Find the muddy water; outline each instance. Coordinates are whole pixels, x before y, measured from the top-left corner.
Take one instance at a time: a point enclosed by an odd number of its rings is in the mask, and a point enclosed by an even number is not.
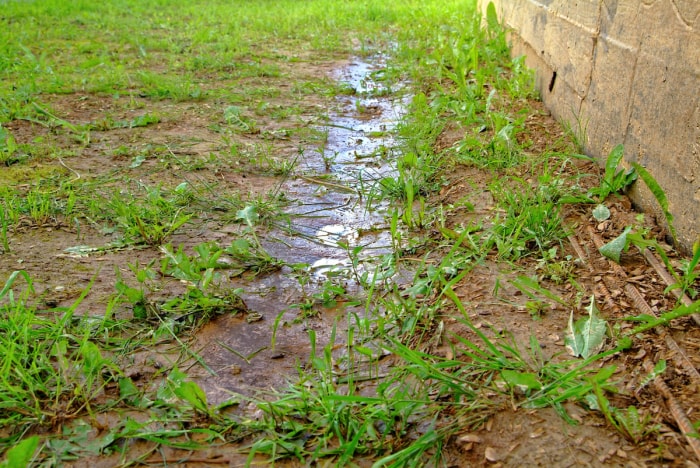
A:
[[[351,264],[347,249],[338,245],[346,244],[350,250],[361,245],[361,259],[371,259],[389,251],[391,241],[386,218],[386,206],[379,204],[368,209],[366,198],[359,194],[380,178],[392,176],[391,162],[396,144],[390,133],[403,113],[404,102],[389,96],[381,82],[382,60],[376,58],[369,61],[356,59],[337,71],[334,78],[350,85],[356,90],[356,95],[338,97],[337,110],[329,114],[329,122],[320,129],[328,134],[323,148],[305,148],[294,174],[282,186],[283,193],[293,201],[287,209],[290,223],[265,235],[263,244],[270,254],[290,264],[303,265],[296,268],[286,267],[276,273],[258,278],[244,285],[246,304],[259,320],[251,322],[241,315],[221,317],[204,327],[198,334],[195,348],[215,374],[196,366],[189,372],[207,392],[211,402],[218,403],[231,397],[231,392],[251,395],[261,389],[280,388],[308,362],[310,350],[309,330],[315,331],[318,349],[328,343],[335,322],[339,330],[346,329],[354,316],[363,316],[362,308],[341,301],[332,310],[316,303],[314,316],[303,318],[297,305],[323,289],[323,284],[329,281],[341,286],[352,296],[361,293],[351,273]],[[278,320],[275,348],[271,347],[272,329]]]

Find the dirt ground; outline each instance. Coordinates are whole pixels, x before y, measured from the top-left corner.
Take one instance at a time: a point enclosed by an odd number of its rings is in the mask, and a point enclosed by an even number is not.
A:
[[[287,262],[342,266],[347,259],[345,252],[318,240],[319,235],[350,239],[355,232],[387,229],[384,219],[357,217],[348,194],[328,184],[319,195],[320,183],[312,175],[324,172],[322,156],[308,149],[296,170],[285,179],[267,174],[248,160],[232,156],[213,127],[209,104],[143,101],[143,110],[163,116],[160,122],[141,128],[92,131],[89,145],[77,146],[67,133],[19,119],[6,125],[21,145],[38,139],[73,151],[72,156],[29,164],[25,169],[81,181],[100,178],[110,182],[92,187],[96,196],[116,186],[175,186],[184,180],[200,187],[213,186],[223,205],[227,194],[243,193],[252,198],[277,190],[293,203],[286,209],[295,216],[325,205],[324,219],[296,217],[295,222],[313,241],[272,226],[262,243],[275,256]],[[678,362],[678,350],[669,349],[667,336],[674,340],[696,369],[699,364],[700,331],[691,317],[675,321],[662,336],[650,331],[636,337],[632,349],[608,357],[600,365],[615,365],[619,393],[612,398],[616,407],[637,406],[659,429],[635,445],[613,429],[601,413],[568,403],[564,406],[575,424],[568,424],[554,409],[525,409],[509,400],[497,399],[482,423],[450,439],[443,449],[447,466],[697,466],[697,460],[672,415],[668,400],[651,385],[638,388],[645,375],[644,361],[668,360],[664,381],[691,421],[697,421],[700,404],[697,378]],[[323,308],[319,314],[298,320],[298,310],[288,306],[301,302],[304,294],[292,269],[284,266],[280,271],[257,276],[245,275],[230,278],[231,287],[244,287],[245,313],[218,316],[195,332],[189,345],[203,356],[214,375],[184,358],[169,345],[120,358],[129,378],[145,389],[160,370],[178,361],[205,390],[211,403],[222,402],[233,393],[250,394],[283,386],[309,358],[308,330],[315,330],[320,343],[327,343],[334,319],[348,310]],[[8,235],[12,250],[0,256],[1,271],[26,270],[32,277],[38,301],[46,310],[72,304],[88,286],[91,291],[79,307],[79,313],[100,315],[114,295],[118,271],[127,276],[129,263],[147,264],[163,255],[156,247],[133,245],[88,252],[69,249],[79,246],[101,247],[119,240],[119,233],[107,230],[101,223],[56,217],[38,225],[26,219]],[[560,285],[551,277],[543,281],[547,288],[571,304],[595,294],[604,319],[622,332],[634,326],[623,318],[644,313],[625,293],[633,285],[655,313],[672,309],[675,300],[653,266],[636,250],[624,254],[619,271],[597,252],[595,237],[607,243],[636,221],[638,214],[625,195],[616,195],[609,204],[611,220],[597,223],[586,206],[574,206],[565,213],[571,236],[559,248],[573,259],[568,267],[579,289]],[[510,282],[519,276],[542,275],[537,262],[529,257],[508,265],[489,256],[454,287],[475,327],[508,336],[526,352],[531,335],[537,337],[544,361],[568,358],[563,336],[572,309],[546,301],[534,316],[526,296]],[[305,96],[293,103],[306,109],[292,125],[261,115],[256,116],[258,134],[237,134],[239,149],[267,142],[276,161],[296,158],[301,146],[312,147],[318,135],[308,130],[319,107],[330,106],[331,120],[347,126],[387,124],[385,115],[377,121],[358,111],[349,95],[333,100]],[[441,192],[428,201],[428,205],[449,204],[467,198],[475,209],[450,214],[447,227],[490,217],[495,205],[485,181],[491,178],[489,171],[459,165],[448,172]],[[136,117],[119,98],[74,94],[49,97],[50,106],[72,123],[91,122],[108,115],[117,121]],[[226,244],[241,234],[241,224],[204,211],[174,234],[170,243],[188,248],[207,240]],[[236,446],[228,445],[195,454],[169,449],[138,462],[150,466],[242,466],[246,456],[235,453]],[[474,339],[473,331],[463,325],[454,306],[448,304],[439,312],[444,328],[422,349],[443,356],[451,355],[459,337]],[[532,102],[533,113],[527,119],[530,152],[538,152],[564,136],[560,126],[538,102]],[[347,64],[337,63],[316,67],[306,63],[308,74],[336,79]],[[153,297],[171,297],[185,290],[182,284],[171,278]],[[447,148],[460,136],[458,127],[445,130],[438,143]],[[67,464],[73,466],[111,466],[115,459],[106,457]],[[642,223],[660,240],[666,239],[656,222],[647,215]],[[283,317],[275,348],[270,345],[271,327],[281,313]],[[586,161],[564,170],[594,173],[600,170]],[[310,291],[319,291],[325,277],[321,266],[319,275],[309,282]],[[337,153],[369,143],[344,139]],[[133,311],[126,305],[118,307],[117,316],[128,317]],[[151,450],[146,442],[133,444],[134,453]],[[285,107],[290,104],[282,97],[268,105]],[[370,241],[381,248],[383,240],[378,234]],[[340,225],[347,229],[339,233],[325,228]],[[428,227],[425,235],[439,235],[438,230]],[[145,157],[139,165],[132,164],[137,154]],[[371,460],[357,460],[358,466],[370,466]],[[347,290],[358,287],[348,277]],[[518,176],[527,181],[529,174],[523,170]],[[225,349],[234,348],[247,360]],[[294,466],[293,462],[280,462],[277,466]],[[585,311],[574,310],[576,319]]]

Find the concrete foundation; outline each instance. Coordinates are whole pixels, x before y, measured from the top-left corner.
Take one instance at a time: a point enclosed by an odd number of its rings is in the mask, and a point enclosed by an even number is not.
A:
[[[543,101],[557,119],[567,122],[582,138],[585,152],[603,161],[612,148],[622,142],[625,146],[625,162],[638,162],[651,173],[666,192],[681,248],[688,252],[700,233],[700,0],[494,0],[500,21],[510,30],[514,56],[527,55],[526,63],[537,71],[537,85]],[[632,189],[631,197],[643,210],[655,213],[662,220],[657,203],[642,182],[638,181]],[[489,1],[479,0],[484,15]]]

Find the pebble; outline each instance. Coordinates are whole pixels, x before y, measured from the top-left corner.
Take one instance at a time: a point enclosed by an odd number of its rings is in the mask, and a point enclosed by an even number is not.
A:
[[[488,461],[492,462],[496,462],[504,458],[504,454],[503,453],[498,451],[498,449],[491,447],[487,447],[485,451],[485,457]]]
[[[482,438],[479,436],[475,434],[466,434],[458,438],[458,442],[463,443],[482,443]]]

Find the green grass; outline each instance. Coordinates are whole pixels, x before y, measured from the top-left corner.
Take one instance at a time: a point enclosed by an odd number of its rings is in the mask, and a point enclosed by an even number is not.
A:
[[[32,290],[32,281],[24,270],[11,274],[0,295],[3,301],[2,340],[0,348],[5,357],[0,374],[2,385],[0,423],[5,427],[13,427],[9,440],[17,440],[28,427],[40,424],[57,424],[91,410],[91,406],[108,383],[116,379],[121,372],[93,340],[107,321],[107,317],[94,327],[87,321],[74,316],[74,307],[64,310],[55,310],[48,314],[39,312],[26,301]],[[16,282],[21,278],[25,280],[27,286],[16,290]]]
[[[68,253],[90,256],[138,248],[139,255],[115,268],[113,292],[83,308],[90,286],[69,306],[45,308],[28,273],[7,271],[0,301],[0,451],[10,465],[15,459],[40,466],[117,453],[131,440],[193,451],[226,443],[270,459],[351,465],[362,456],[377,467],[437,465],[454,434],[477,428],[504,406],[528,408],[554,407],[570,422],[563,405],[570,400],[601,409],[610,424],[636,443],[654,430],[635,408],[617,409],[606,399],[614,367],[591,367],[631,346],[629,336],[616,336],[611,348],[582,360],[545,360],[536,337],[521,345],[507,333],[475,326],[455,288],[489,258],[513,268],[533,267],[538,280],[521,275],[519,284],[536,309],[555,296],[545,288],[551,282],[578,288],[572,260],[557,253],[571,229],[564,220],[570,205],[600,203],[632,182],[632,174],[617,170],[622,148],[613,151],[600,181],[578,169],[575,143],[557,140],[543,155],[532,155],[526,118],[536,94],[533,75],[521,58],[510,58],[504,31],[494,22],[492,10],[485,21],[476,15],[474,0],[384,1],[283,0],[230,2],[108,0],[104,2],[46,0],[41,2],[5,1],[0,22],[0,242],[7,259],[33,235],[63,228],[81,244],[87,230],[102,245],[75,245]],[[369,56],[386,53],[387,66],[377,73],[386,87],[376,93],[409,98],[407,112],[394,132],[396,147],[384,150],[394,174],[358,180],[356,190],[371,209],[385,203],[392,250],[378,255],[345,244],[352,270],[311,290],[308,264],[287,265],[265,250],[270,228],[291,232],[290,216],[281,212],[292,200],[282,191],[283,183],[303,172],[304,152],[323,154],[328,134],[323,126],[340,96],[352,96],[355,91],[326,74],[353,55]],[[344,301],[365,305],[363,313],[340,318],[330,341],[319,349],[313,329],[309,327],[310,357],[286,387],[259,396],[239,396],[215,408],[182,369],[194,364],[212,372],[189,343],[194,331],[216,315],[248,312],[231,280],[245,274],[249,278],[288,268],[302,290],[301,321]],[[479,170],[495,205],[476,214],[468,196],[443,206],[437,201],[452,172],[466,168]],[[149,386],[131,380],[126,374],[133,352],[160,350],[165,343],[172,350],[173,362],[158,369]],[[430,353],[443,336],[448,313],[471,334],[453,337],[450,358]],[[697,255],[676,278],[681,291],[695,292]],[[697,310],[696,305],[675,310],[656,321],[640,316],[639,332]],[[104,414],[124,414],[115,425],[93,435],[92,422]],[[227,227],[235,239],[225,245],[198,236]],[[243,400],[262,411],[258,420],[228,410]],[[414,274],[408,286],[399,288],[394,279],[402,270]],[[361,298],[350,296],[346,276],[364,288]],[[397,363],[388,370],[380,365],[383,352],[393,353]],[[127,452],[122,453],[124,464],[141,463]]]

